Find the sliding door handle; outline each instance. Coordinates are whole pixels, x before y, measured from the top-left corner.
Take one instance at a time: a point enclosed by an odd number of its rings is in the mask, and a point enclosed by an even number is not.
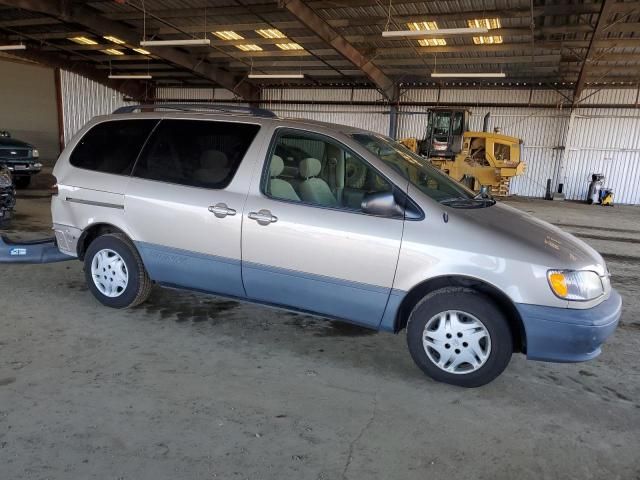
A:
[[[278,218],[276,216],[272,215],[270,211],[265,209],[263,209],[257,212],[251,212],[248,214],[248,218],[255,220],[261,225],[266,225],[277,222]]]
[[[228,207],[225,203],[219,203],[214,206],[209,206],[208,208],[209,212],[213,213],[216,217],[221,218],[228,216],[233,216],[236,214],[236,210]]]

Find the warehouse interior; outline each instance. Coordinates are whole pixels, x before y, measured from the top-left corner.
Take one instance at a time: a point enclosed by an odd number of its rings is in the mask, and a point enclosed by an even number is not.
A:
[[[408,146],[444,171],[476,192],[488,185],[478,171],[496,179],[489,189],[501,203],[561,228],[599,252],[622,299],[621,324],[596,359],[580,364],[530,362],[516,355],[503,375],[489,385],[470,391],[435,382],[418,372],[406,351],[404,331],[389,336],[355,325],[199,293],[153,287],[149,302],[129,310],[107,310],[90,297],[80,262],[27,265],[0,264],[0,458],[9,478],[440,478],[634,478],[640,474],[639,352],[640,174],[640,1],[623,0],[0,0],[0,131],[39,150],[38,172],[17,190],[11,219],[0,224],[0,234],[27,242],[51,234],[56,161],[93,118],[141,104],[141,113],[179,105],[201,113],[216,107],[272,112],[276,118],[306,120],[371,131]],[[463,174],[430,156],[435,148],[432,126],[438,112],[462,112],[472,139],[459,158]],[[470,165],[466,148],[484,136],[512,142],[511,155]]]

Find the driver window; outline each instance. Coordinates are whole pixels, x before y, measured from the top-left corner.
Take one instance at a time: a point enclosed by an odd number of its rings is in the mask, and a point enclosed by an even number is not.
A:
[[[320,136],[297,133],[286,133],[280,135],[266,167],[269,174],[265,187],[265,193],[273,198],[298,202],[311,205],[360,211],[362,201],[367,194],[381,192],[392,191],[392,185],[374,170],[368,163],[336,142]]]

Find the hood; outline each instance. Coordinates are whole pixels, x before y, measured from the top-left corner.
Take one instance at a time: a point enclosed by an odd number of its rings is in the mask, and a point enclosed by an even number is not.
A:
[[[6,137],[0,137],[0,148],[23,148],[32,149],[33,146],[25,142],[18,140],[14,138]]]
[[[527,259],[536,264],[546,264],[550,268],[577,269],[584,269],[596,271],[601,276],[606,274],[605,263],[600,254],[584,242],[555,226],[518,209],[498,203],[492,207],[475,209],[452,209],[457,217],[463,217],[465,221],[474,224],[472,228],[477,231],[484,231],[483,239],[487,239],[493,244],[492,248],[498,248],[502,250],[505,256],[512,256]]]

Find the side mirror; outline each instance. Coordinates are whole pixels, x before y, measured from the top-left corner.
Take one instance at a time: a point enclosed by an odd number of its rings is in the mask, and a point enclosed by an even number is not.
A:
[[[377,192],[365,195],[361,203],[361,208],[364,213],[380,216],[395,217],[404,216],[404,210],[396,201],[393,192]]]
[[[490,196],[489,191],[489,187],[486,185],[482,185],[480,188],[480,197],[483,198],[489,198]]]

